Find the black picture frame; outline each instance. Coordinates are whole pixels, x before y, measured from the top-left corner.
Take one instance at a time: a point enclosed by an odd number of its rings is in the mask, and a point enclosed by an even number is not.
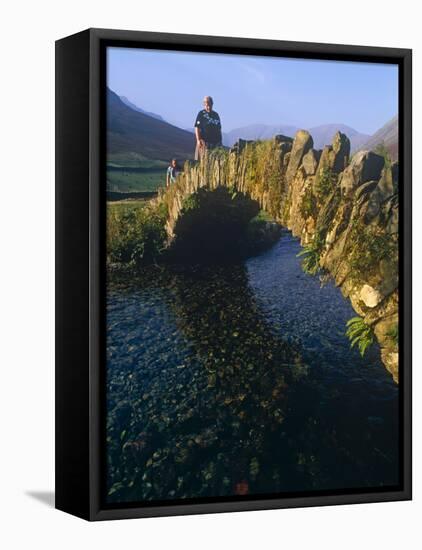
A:
[[[178,34],[97,29],[89,29],[56,42],[56,508],[88,520],[103,520],[328,505],[407,500],[412,498],[411,409],[411,221],[412,109],[412,51],[404,49]],[[104,125],[105,99],[105,47],[117,46],[203,52],[235,53],[328,60],[394,63],[399,66],[399,145],[401,194],[399,215],[400,253],[399,291],[400,295],[399,322],[401,446],[401,484],[395,490],[331,492],[270,498],[240,496],[229,499],[202,500],[177,503],[150,503],[144,506],[105,506],[102,496],[104,409],[104,342],[105,326],[104,303],[105,273],[105,189],[101,183],[104,177],[105,131]]]

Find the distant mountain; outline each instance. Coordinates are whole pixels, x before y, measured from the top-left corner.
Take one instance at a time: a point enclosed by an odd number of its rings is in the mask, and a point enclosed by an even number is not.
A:
[[[193,129],[183,129],[167,122],[158,114],[145,111],[131,102],[124,96],[120,97],[108,88],[107,93],[108,132],[108,153],[134,153],[141,154],[148,158],[167,161],[174,156],[181,160],[193,158],[195,145],[194,140]],[[320,149],[331,143],[333,137],[338,130],[350,137],[352,151],[367,149],[372,150],[381,145],[385,146],[393,159],[397,159],[398,153],[398,117],[396,116],[372,136],[363,134],[348,126],[341,123],[332,123],[304,129],[308,130],[313,138],[315,148]],[[223,134],[223,144],[230,147],[240,138],[248,140],[269,139],[278,134],[282,134],[293,137],[300,128],[292,125],[270,125],[257,123],[234,129]]]
[[[352,151],[357,149],[371,136],[359,132],[352,127],[339,123],[332,123],[310,128],[309,131],[313,138],[314,142],[314,147],[321,150],[324,146],[332,143],[333,136],[339,131],[345,134],[349,139],[351,143],[351,147]]]
[[[381,128],[370,137],[367,141],[363,143],[360,149],[375,150],[378,146],[382,145],[386,148],[393,160],[398,160],[398,115],[396,115]]]
[[[292,125],[277,125],[253,124],[241,128],[237,128],[223,135],[223,140],[226,145],[231,146],[240,138],[245,139],[269,139],[278,134],[281,134],[293,137],[300,128]],[[314,148],[321,149],[326,145],[331,144],[333,137],[337,131],[340,131],[348,136],[351,142],[351,148],[356,149],[367,140],[371,136],[363,134],[348,126],[340,123],[336,124],[328,124],[310,128],[302,128],[308,130],[312,136],[314,141]]]
[[[135,110],[124,103],[116,93],[107,88],[107,153],[128,153],[135,152],[149,158],[168,161],[172,156],[182,160],[193,158],[195,146],[194,137],[191,133],[139,111]]]
[[[277,134],[281,134],[293,137],[299,129],[298,127],[286,125],[273,125],[259,124],[246,125],[245,127],[237,128],[223,134],[223,144],[231,147],[239,138],[247,140],[270,139]]]
[[[132,109],[138,112],[140,112],[157,119],[158,120],[164,121],[164,120],[160,115],[150,112],[144,110],[133,103],[126,97],[124,96],[119,96],[122,102]]]

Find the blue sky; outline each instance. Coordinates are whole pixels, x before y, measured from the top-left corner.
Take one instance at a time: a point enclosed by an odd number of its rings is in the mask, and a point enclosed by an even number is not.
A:
[[[197,113],[201,108],[204,95],[211,95],[214,99],[214,108],[220,115],[224,132],[254,123],[277,124],[287,124],[307,128],[330,123],[341,123],[346,124],[363,133],[373,134],[398,112],[398,67],[394,65],[350,62],[303,60],[284,58],[186,52],[174,52],[155,50],[124,48],[107,48],[107,85],[119,95],[125,96],[142,109],[160,114],[166,120],[182,127],[192,127]]]

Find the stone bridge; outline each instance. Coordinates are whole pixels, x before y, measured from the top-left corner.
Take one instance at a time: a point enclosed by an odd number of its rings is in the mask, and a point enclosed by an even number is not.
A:
[[[316,272],[317,268],[331,275],[345,297],[349,298],[354,309],[373,329],[381,348],[381,356],[386,367],[398,382],[398,360],[397,337],[398,315],[398,165],[371,151],[359,151],[350,158],[350,142],[346,135],[337,132],[332,142],[321,150],[314,150],[312,136],[301,129],[293,139],[280,135],[271,140],[251,142],[241,140],[230,150],[221,148],[211,151],[199,164],[187,161],[175,184],[165,191],[157,200],[166,204],[168,215],[166,224],[169,246],[177,240],[179,225],[186,211],[189,199],[202,189],[211,192],[225,186],[232,194],[241,193],[255,201],[281,225],[291,230],[305,248],[309,272]]]

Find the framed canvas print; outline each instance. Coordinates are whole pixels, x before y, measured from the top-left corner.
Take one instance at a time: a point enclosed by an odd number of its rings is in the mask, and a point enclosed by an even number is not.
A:
[[[91,29],[56,42],[56,290],[56,507],[90,520],[400,500],[411,499],[411,50],[190,35]]]

